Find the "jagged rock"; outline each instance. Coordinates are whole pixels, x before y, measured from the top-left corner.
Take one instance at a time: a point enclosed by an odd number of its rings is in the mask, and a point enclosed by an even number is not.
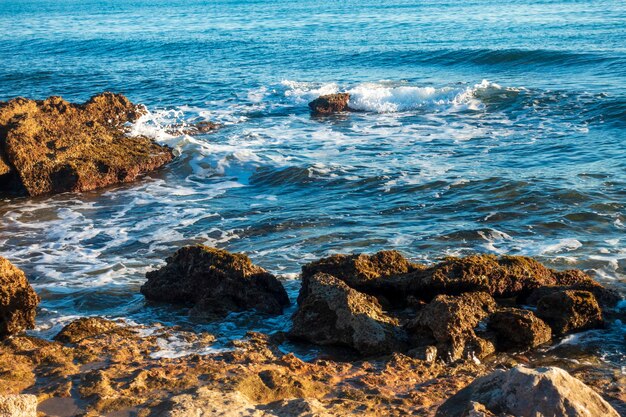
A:
[[[289,336],[294,338],[306,340],[320,345],[341,345],[351,347],[365,355],[383,354],[402,349],[402,345],[398,337],[398,321],[384,314],[379,303],[375,298],[359,292],[351,288],[342,281],[328,274],[318,273],[308,279],[307,287],[302,287],[299,298],[299,306],[293,317],[293,326]]]
[[[133,181],[140,175],[157,168],[170,161],[173,156],[170,148],[156,144],[146,137],[130,137],[126,135],[125,123],[133,121],[142,113],[142,108],[135,105],[122,95],[102,92],[83,104],[72,104],[59,97],[53,97],[40,101],[18,98],[0,104],[0,159],[1,191],[27,194],[32,196],[51,193],[88,191],[114,184]]]
[[[517,367],[506,371],[498,370],[484,377],[479,378],[450,398],[437,410],[436,417],[470,417],[470,412],[477,409],[477,403],[485,407],[487,416],[489,412],[497,415],[569,417],[593,417],[597,416],[618,417],[618,413],[592,389],[560,368],[550,367],[533,369],[522,367]]]
[[[512,308],[508,308],[494,313],[489,317],[488,324],[488,328],[496,333],[497,346],[499,350],[512,350],[510,349],[522,350],[534,348],[550,341],[552,336],[550,327],[543,321],[537,317],[531,311],[527,310]]]
[[[199,121],[199,122],[187,124],[180,124],[169,126],[166,130],[166,132],[172,135],[187,135],[191,136],[205,134],[219,129],[222,125],[209,121]]]
[[[556,334],[562,334],[589,329],[603,327],[602,312],[595,297],[591,292],[587,291],[566,290],[552,293],[541,298],[537,304],[537,315],[548,323]]]
[[[406,297],[404,289],[395,277],[403,275],[422,267],[410,262],[394,249],[390,251],[380,251],[372,255],[360,254],[348,255],[338,254],[303,265],[302,270],[302,285],[305,289],[302,293],[306,293],[309,278],[318,273],[327,273],[343,281],[352,288],[378,297],[386,297],[397,302]]]
[[[193,313],[199,315],[213,314],[222,315],[233,312],[255,309],[261,312],[271,314],[280,314],[285,306],[290,305],[286,291],[276,277],[258,266],[254,265],[246,255],[230,253],[226,251],[201,245],[182,247],[172,256],[167,258],[165,267],[146,273],[147,281],[140,290],[148,300],[190,305],[194,306]]]
[[[419,346],[408,351],[407,354],[410,357],[424,361],[430,363],[435,361],[437,357],[437,350],[436,346]]]
[[[337,93],[335,94],[323,95],[309,103],[309,107],[313,115],[327,115],[339,112],[349,111],[348,103],[350,98],[349,93]]]
[[[36,395],[25,394],[20,395],[0,395],[0,416],[5,417],[37,417],[37,405],[38,403]]]
[[[66,325],[53,339],[65,343],[77,343],[84,339],[115,331],[121,330],[122,329],[120,325],[112,321],[98,317],[87,317],[83,318],[80,318]]]
[[[441,359],[454,361],[466,357],[472,357],[481,358],[487,356],[495,351],[493,344],[488,340],[478,336],[474,330],[478,324],[496,310],[496,303],[489,294],[482,292],[475,292],[471,293],[465,293],[458,296],[439,295],[426,306],[420,310],[415,318],[406,325],[411,341],[414,345],[427,345],[436,344]]]
[[[0,339],[27,329],[33,329],[35,322],[36,308],[39,302],[39,298],[29,283],[23,271],[11,264],[7,259],[0,257]]]
[[[613,308],[621,299],[621,297],[617,291],[605,287],[588,277],[589,281],[583,281],[577,284],[540,287],[532,291],[528,297],[523,298],[517,301],[535,307],[540,299],[548,295],[568,290],[573,290],[588,291],[592,293],[601,307],[609,309]]]

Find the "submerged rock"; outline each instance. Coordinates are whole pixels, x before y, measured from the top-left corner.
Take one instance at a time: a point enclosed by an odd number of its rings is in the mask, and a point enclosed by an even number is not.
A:
[[[532,311],[514,308],[507,308],[490,315],[488,322],[488,328],[493,331],[496,335],[497,346],[498,350],[524,350],[537,347],[550,341],[552,336],[550,327],[542,320],[537,317]]]
[[[41,101],[18,98],[0,104],[0,165],[1,191],[25,194],[33,196],[52,193],[88,191],[114,184],[133,181],[142,174],[160,167],[172,159],[173,153],[168,147],[159,145],[145,137],[127,137],[124,125],[137,119],[142,114],[142,109],[120,94],[103,93],[93,97],[84,104],[72,104],[57,96]]]
[[[350,110],[348,104],[350,97],[349,93],[337,93],[335,94],[323,95],[309,103],[309,107],[313,115],[327,115],[339,112],[342,112]]]
[[[20,332],[26,329],[33,329],[35,322],[36,308],[39,302],[39,298],[29,283],[23,271],[11,264],[7,259],[0,257],[0,339]]]
[[[342,281],[328,274],[319,273],[307,279],[307,286],[302,288],[298,299],[299,307],[293,317],[293,326],[289,336],[323,345],[341,345],[353,348],[365,355],[371,355],[388,353],[404,348],[398,337],[398,322],[385,314],[375,298],[359,292],[351,288]]]
[[[587,291],[566,290],[552,293],[541,298],[537,304],[537,315],[546,321],[552,328],[556,334],[564,334],[572,332],[603,327],[602,312],[595,297],[591,292]]]
[[[247,256],[201,245],[183,247],[172,256],[166,259],[166,265],[160,269],[146,273],[147,281],[140,290],[148,300],[190,305],[194,307],[192,312],[197,315],[224,315],[228,313],[253,309],[270,314],[280,314],[285,306],[290,305],[286,291],[276,277],[260,267],[253,264]]]
[[[532,369],[523,367],[517,367],[506,371],[498,370],[487,376],[479,378],[450,398],[437,410],[436,417],[469,417],[471,411],[483,408],[486,412],[498,415],[529,416],[580,417],[593,417],[597,416],[618,417],[618,413],[592,389],[562,369],[554,367]]]
[[[37,417],[37,406],[38,402],[36,396],[28,394],[23,394],[19,395],[0,395],[0,416],[7,417]]]
[[[442,359],[453,361],[464,358],[482,358],[494,352],[495,348],[491,342],[477,335],[475,329],[481,321],[485,319],[496,310],[497,306],[495,301],[489,294],[483,292],[465,293],[459,296],[440,295],[418,312],[417,317],[406,325],[412,344],[417,345],[430,345],[434,342]]]

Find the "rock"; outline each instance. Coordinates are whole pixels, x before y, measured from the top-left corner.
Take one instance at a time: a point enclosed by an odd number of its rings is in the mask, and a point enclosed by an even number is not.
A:
[[[538,288],[532,291],[528,296],[517,301],[532,306],[536,306],[539,300],[545,296],[568,290],[573,290],[588,291],[592,293],[601,307],[608,309],[614,308],[622,298],[617,291],[603,287],[602,285],[590,279],[591,281],[582,282],[577,284],[567,285],[547,286]]]
[[[302,287],[299,297],[298,309],[293,316],[293,326],[290,333],[290,337],[309,341],[313,343],[324,345],[341,345],[353,348],[365,355],[383,354],[402,349],[402,345],[398,338],[398,321],[384,314],[380,305],[375,298],[359,292],[351,288],[342,281],[328,274],[318,273],[308,279],[307,287]]]
[[[122,329],[120,325],[112,321],[97,317],[86,317],[84,318],[80,318],[66,325],[53,339],[63,343],[76,343],[88,338],[114,331],[117,331]]]
[[[337,93],[335,94],[323,95],[309,103],[309,107],[313,115],[327,115],[339,112],[349,111],[348,103],[350,98],[349,93]]]
[[[0,395],[0,416],[5,417],[37,417],[37,405],[38,403],[36,395],[25,394],[20,395]]]
[[[555,285],[557,281],[553,271],[547,268],[532,258],[513,256],[474,255],[462,258],[449,258],[424,270],[415,272],[415,276],[410,289],[425,298],[438,294],[457,294],[473,291],[484,291],[495,297],[506,298],[528,293],[538,287],[548,285]]]
[[[412,349],[407,352],[407,355],[413,358],[421,360],[430,363],[435,361],[437,357],[437,350],[436,346],[429,345],[431,346],[420,346]]]
[[[302,293],[306,293],[309,278],[318,273],[324,273],[329,274],[343,281],[352,288],[378,297],[387,297],[397,302],[406,297],[404,289],[394,278],[415,270],[421,266],[410,262],[397,251],[380,251],[373,255],[359,254],[350,255],[338,254],[303,265],[302,270],[302,285],[305,289]]]
[[[536,347],[550,341],[552,336],[550,327],[543,321],[534,315],[531,311],[514,308],[508,308],[496,312],[491,315],[488,321],[488,328],[496,333],[496,337],[498,350],[524,350]]]
[[[552,293],[541,298],[537,304],[537,315],[548,323],[556,334],[566,334],[572,332],[603,327],[602,312],[594,295],[588,291],[566,290]]]
[[[29,283],[23,271],[11,264],[7,259],[0,257],[0,339],[17,333],[26,329],[30,329],[34,328],[35,322],[36,308],[39,302],[39,298]]]
[[[147,300],[190,305],[194,307],[193,313],[199,315],[224,315],[228,313],[253,309],[270,314],[280,314],[285,306],[290,305],[287,293],[278,279],[259,266],[254,265],[246,255],[229,253],[227,251],[200,245],[182,247],[172,256],[166,259],[166,265],[160,269],[146,273],[147,282],[140,288]]]
[[[187,135],[191,136],[204,134],[212,132],[220,128],[221,125],[213,122],[207,121],[199,121],[199,122],[188,124],[176,124],[167,128],[166,133],[173,135]]]
[[[550,367],[533,369],[522,367],[517,367],[507,371],[499,370],[476,380],[446,401],[437,411],[436,417],[465,417],[470,415],[470,410],[475,410],[478,403],[486,409],[486,416],[490,412],[497,415],[573,417],[593,417],[597,416],[618,417],[618,413],[592,389],[560,368]]]
[[[124,124],[137,120],[143,109],[135,105],[122,95],[102,92],[83,104],[72,104],[59,97],[53,97],[40,101],[18,98],[0,104],[0,161],[0,176],[4,172],[1,191],[25,194],[33,196],[52,193],[88,191],[114,184],[133,181],[142,174],[160,167],[170,161],[173,156],[170,148],[156,144],[146,137],[128,137]]]
[[[430,345],[435,341],[440,357],[445,360],[454,361],[463,358],[471,357],[481,358],[487,356],[495,351],[492,343],[476,335],[474,330],[478,324],[496,310],[496,303],[489,294],[482,292],[464,293],[459,296],[439,295],[430,303],[418,312],[417,316],[406,325],[412,344],[417,345]]]

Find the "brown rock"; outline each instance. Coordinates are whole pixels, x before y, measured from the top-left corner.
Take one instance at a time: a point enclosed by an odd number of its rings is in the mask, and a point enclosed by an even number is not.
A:
[[[594,295],[588,291],[566,290],[547,295],[540,299],[537,304],[537,315],[548,323],[556,334],[566,334],[572,332],[601,327],[603,327],[602,312]]]
[[[550,341],[552,336],[550,327],[540,319],[535,316],[531,311],[513,308],[507,308],[494,313],[489,317],[488,324],[488,328],[496,333],[497,346],[499,350],[512,350],[510,349],[522,350],[534,348]]]
[[[375,298],[359,292],[351,288],[342,281],[328,274],[318,273],[308,279],[307,287],[302,287],[299,299],[299,307],[293,317],[293,326],[290,333],[290,337],[309,341],[313,343],[324,345],[341,345],[351,347],[365,355],[372,355],[388,353],[403,348],[398,336],[398,321],[384,314],[380,305]]]
[[[64,343],[77,343],[84,339],[93,337],[110,332],[121,330],[121,326],[112,321],[97,317],[88,317],[84,318],[80,318],[66,325],[53,339]]]
[[[23,271],[11,264],[7,259],[0,257],[0,339],[27,329],[34,328],[36,311],[36,308],[39,302],[39,298],[29,283]]]
[[[407,324],[407,329],[413,345],[429,345],[435,342],[437,346],[440,358],[453,361],[466,357],[474,357],[481,358],[493,353],[495,349],[489,341],[477,336],[474,330],[482,320],[486,319],[496,308],[496,303],[489,294],[482,292],[466,293],[458,296],[439,295],[430,303],[422,309],[412,321]]]
[[[133,181],[142,174],[155,169],[170,161],[173,156],[169,148],[155,144],[146,137],[127,137],[123,124],[136,120],[143,110],[121,95],[109,93],[103,93],[93,97],[84,104],[72,104],[59,97],[51,97],[42,101],[19,98],[0,104],[0,161],[0,175],[4,173],[2,191],[25,193],[32,196],[51,193],[88,191],[114,184]]]
[[[378,297],[382,296],[394,300],[396,303],[407,296],[403,286],[395,277],[403,275],[420,268],[420,266],[410,262],[396,250],[378,252],[372,255],[360,254],[348,255],[338,254],[303,265],[302,270],[302,286],[306,289],[302,292],[305,293],[309,278],[318,273],[324,273],[329,274],[343,281],[352,288]]]
[[[349,111],[348,103],[350,98],[349,93],[337,93],[335,94],[323,95],[309,103],[309,107],[313,115],[327,115],[339,112]]]
[[[258,266],[254,265],[246,255],[230,253],[226,251],[201,245],[183,247],[172,256],[166,259],[166,265],[158,270],[146,273],[147,281],[140,290],[148,300],[163,302],[192,305],[194,314],[201,315],[209,314],[224,315],[232,311],[241,311],[255,309],[263,313],[280,314],[285,306],[290,305],[286,291],[276,277]]]
[[[486,414],[521,416],[587,417],[600,416],[615,417],[619,415],[611,406],[589,387],[560,368],[550,367],[533,369],[522,367],[517,367],[506,371],[498,370],[484,377],[479,378],[450,398],[437,410],[436,417],[470,417],[470,412],[480,410],[483,406]]]

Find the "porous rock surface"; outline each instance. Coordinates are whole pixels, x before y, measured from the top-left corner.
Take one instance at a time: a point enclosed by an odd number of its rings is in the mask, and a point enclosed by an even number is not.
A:
[[[145,137],[128,137],[124,124],[136,120],[142,113],[142,108],[132,103],[122,95],[110,93],[101,93],[82,104],[74,104],[54,96],[44,100],[34,100],[19,98],[0,103],[0,191],[33,196],[52,193],[88,191],[114,184],[133,181],[143,174],[158,168],[170,161],[174,156],[168,147],[159,145]]]
[[[488,294],[483,292],[473,292],[456,296],[440,295],[418,312],[417,317],[407,324],[407,329],[414,345],[425,345],[436,344],[439,356],[447,360],[455,360],[474,357],[481,358],[493,353],[495,349],[492,342],[477,335],[475,329],[481,321],[485,319],[497,309],[496,301]]]
[[[348,103],[350,98],[349,93],[334,93],[336,94],[323,95],[309,103],[309,107],[313,115],[328,115],[340,112],[349,111]]]
[[[499,350],[521,350],[534,348],[549,342],[552,336],[551,328],[531,311],[517,308],[507,308],[494,313],[489,317],[488,324],[488,328],[496,333],[496,345]]]
[[[259,266],[253,264],[247,256],[201,245],[183,247],[166,259],[166,265],[159,269],[146,273],[147,281],[140,290],[148,300],[189,305],[193,307],[193,315],[224,315],[228,313],[253,309],[270,314],[280,314],[289,303],[287,293],[278,279]]]
[[[5,258],[0,257],[0,339],[20,332],[24,330],[33,328],[35,323],[36,308],[39,302],[39,298],[29,283],[23,271],[18,268]]]
[[[586,417],[604,416],[609,417],[619,417],[619,413],[590,388],[564,370],[556,367],[545,367],[534,369],[519,366],[507,371],[498,370],[489,375],[478,379],[446,401],[437,411],[436,417],[468,417],[472,411],[480,410],[477,405],[486,410],[485,414],[521,416]]]
[[[36,396],[28,394],[22,394],[20,395],[0,395],[0,417],[37,417],[37,406],[38,402]]]
[[[302,287],[299,297],[299,307],[292,319],[293,325],[290,335],[295,338],[306,340],[320,345],[344,345],[355,349],[365,355],[383,354],[403,349],[398,336],[397,321],[383,313],[381,306],[375,298],[352,289],[342,281],[328,274],[318,273],[308,279],[307,287]]]
[[[566,334],[572,332],[602,327],[603,326],[602,313],[601,309],[594,295],[588,291],[567,290],[552,293],[541,298],[537,304],[537,315],[549,323],[556,334]]]

